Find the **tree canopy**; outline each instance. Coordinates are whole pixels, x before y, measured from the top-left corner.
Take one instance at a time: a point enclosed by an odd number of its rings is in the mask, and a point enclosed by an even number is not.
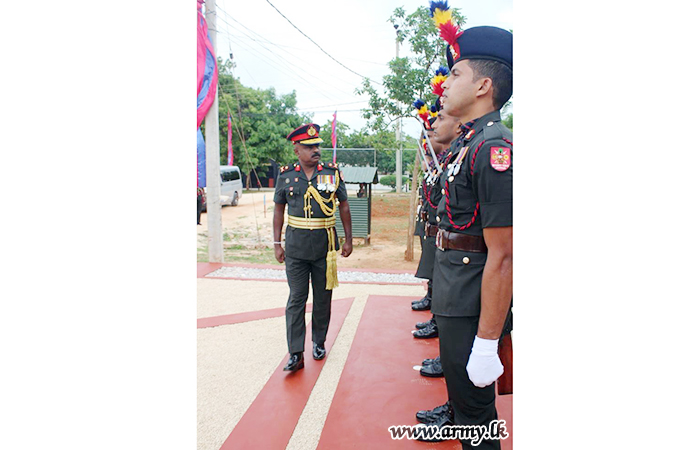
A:
[[[370,96],[369,108],[363,110],[363,117],[368,120],[368,127],[374,130],[385,130],[400,117],[415,117],[415,110],[412,104],[418,97],[429,105],[435,102],[436,97],[432,92],[430,81],[440,65],[446,66],[445,43],[440,37],[436,26],[430,17],[429,9],[421,6],[411,14],[407,14],[403,6],[395,9],[388,22],[398,25],[397,36],[398,43],[408,43],[400,47],[407,56],[395,58],[389,62],[390,73],[383,77],[382,92],[370,84],[370,79],[365,79],[356,93]],[[453,19],[459,27],[465,21],[457,8],[452,8]]]
[[[218,60],[220,89],[219,100],[219,119],[221,163],[226,164],[228,159],[227,142],[228,123],[227,119],[229,110],[232,116],[232,143],[234,150],[234,163],[247,171],[266,163],[271,159],[283,164],[294,161],[295,157],[292,149],[286,139],[287,134],[299,124],[310,121],[310,116],[298,113],[297,106],[296,92],[277,95],[275,88],[263,89],[255,89],[242,85],[239,80],[232,75],[233,63],[229,60],[225,61]],[[250,159],[249,165],[240,136],[236,128],[243,134]]]

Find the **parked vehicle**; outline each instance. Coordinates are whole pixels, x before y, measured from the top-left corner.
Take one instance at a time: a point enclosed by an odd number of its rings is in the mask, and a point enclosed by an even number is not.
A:
[[[241,172],[238,166],[232,166],[220,165],[221,187],[220,203],[222,206],[226,205],[237,206],[240,199],[243,193],[243,188]],[[206,211],[206,203],[204,206],[204,211]],[[205,192],[207,190],[205,186]]]

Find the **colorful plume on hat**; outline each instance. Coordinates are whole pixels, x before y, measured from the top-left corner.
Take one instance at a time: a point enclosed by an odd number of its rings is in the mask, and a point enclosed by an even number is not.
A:
[[[442,96],[443,92],[442,83],[446,80],[449,73],[449,69],[441,65],[436,71],[434,76],[431,80],[431,84],[433,91],[431,91],[439,97]]]
[[[452,48],[455,59],[459,58],[459,47],[457,43],[457,39],[462,33],[452,19],[452,13],[446,0],[430,1],[430,15],[440,32],[441,38],[445,40]]]
[[[426,129],[430,129],[431,127],[429,121],[429,111],[427,106],[423,100],[419,99],[413,102],[413,106],[417,109],[418,115],[423,121]]]

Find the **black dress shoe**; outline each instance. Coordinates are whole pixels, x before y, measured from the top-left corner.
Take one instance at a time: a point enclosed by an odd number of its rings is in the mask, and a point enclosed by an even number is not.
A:
[[[439,360],[431,365],[425,365],[421,367],[420,372],[421,375],[427,377],[431,377],[435,378],[444,377],[444,375],[441,363],[440,364]]]
[[[287,363],[283,370],[285,371],[289,371],[293,372],[300,369],[304,368],[304,363],[303,352],[291,354],[290,358]]]
[[[416,427],[438,426],[441,430],[445,426],[450,426],[455,425],[449,413],[445,413],[435,419],[425,423],[425,425],[417,425]],[[425,435],[418,435],[416,440],[427,442],[438,442],[446,440],[438,437],[431,438]]]
[[[436,325],[436,322],[434,316],[429,320],[430,321],[416,323],[415,327],[418,329],[422,329],[427,327],[428,326],[432,325]]]
[[[416,413],[416,418],[419,422],[423,423],[427,423],[435,420],[430,420],[430,417],[436,418],[441,415],[449,412],[450,407],[449,406],[449,401],[444,404],[436,407],[431,410],[421,410]]]
[[[412,301],[411,304],[414,305],[419,303],[427,299],[430,300],[430,297],[426,294],[423,298],[416,300]]]
[[[313,343],[313,356],[314,360],[320,360],[324,359],[326,355],[326,351],[324,347],[324,343],[319,345],[315,343]]]
[[[433,359],[427,359],[423,360],[422,365],[423,366],[428,366],[433,364],[436,362],[440,363],[440,356],[437,357]]]
[[[431,325],[419,330],[414,331],[413,334],[414,338],[425,339],[431,338],[438,337],[438,329],[436,325]]]
[[[422,311],[429,310],[431,306],[431,299],[429,298],[424,298],[417,302],[412,304],[412,309],[415,311]]]

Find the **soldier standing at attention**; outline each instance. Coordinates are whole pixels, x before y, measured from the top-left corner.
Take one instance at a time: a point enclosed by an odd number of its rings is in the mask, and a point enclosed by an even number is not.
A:
[[[305,124],[292,131],[286,138],[293,143],[298,162],[291,166],[283,166],[277,181],[274,198],[273,232],[275,256],[279,263],[284,262],[290,292],[286,308],[287,341],[290,358],[283,371],[295,371],[304,367],[305,309],[309,291],[309,276],[313,289],[312,337],[314,360],[322,360],[326,354],[324,345],[330,320],[332,289],[338,286],[336,261],[339,242],[335,227],[335,212],[338,207],[345,234],[341,256],[346,257],[352,253],[352,240],[351,219],[345,184],[336,165],[329,163],[324,165],[320,160],[319,143],[323,142],[319,136],[320,126],[316,124]],[[282,248],[281,235],[284,218],[285,205],[288,206],[288,224],[285,234],[285,249]]]
[[[440,355],[451,405],[454,410],[456,424],[488,426],[497,416],[495,404],[495,382],[504,370],[498,355],[498,344],[512,303],[512,179],[513,175],[512,132],[501,123],[500,110],[512,94],[512,33],[498,28],[484,26],[467,29],[457,38],[456,45],[448,46],[448,63],[452,72],[443,85],[443,109],[446,114],[460,118],[462,132],[440,180],[443,191],[437,210],[438,231],[436,241],[432,310],[440,332]],[[500,449],[500,439],[485,439],[475,448],[468,441],[462,441],[463,448]]]

